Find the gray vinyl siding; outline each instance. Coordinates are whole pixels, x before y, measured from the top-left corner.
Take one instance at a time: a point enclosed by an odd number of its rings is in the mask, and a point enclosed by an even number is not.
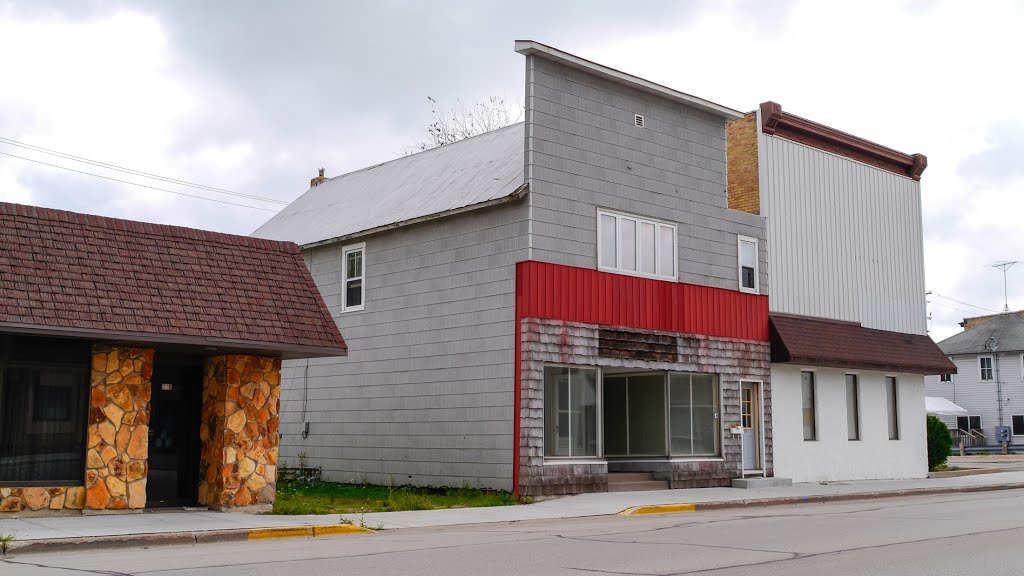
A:
[[[527,56],[525,175],[531,191],[531,259],[586,268],[597,268],[597,208],[601,208],[677,223],[679,281],[734,290],[738,289],[737,234],[759,239],[761,293],[768,294],[767,247],[763,217],[727,209],[725,119],[537,56]],[[646,127],[634,126],[634,114],[644,114]]]
[[[1024,381],[1022,377],[1021,352],[1008,352],[993,355],[994,366],[999,384],[995,381],[981,381],[978,359],[978,355],[958,355],[950,357],[957,366],[958,373],[952,376],[953,382],[941,382],[939,376],[925,376],[926,395],[943,397],[962,407],[972,415],[980,415],[982,419],[982,428],[990,444],[994,444],[995,428],[999,423],[999,414],[997,390],[1001,387],[1003,402],[1003,425],[1011,426],[1011,415],[1024,415]],[[955,427],[956,418],[951,416],[942,416],[941,419],[951,428]],[[1013,444],[1024,444],[1024,437],[1013,438]]]
[[[347,357],[309,360],[305,420],[311,424],[309,437],[301,438],[305,360],[285,362],[283,373],[280,458],[293,466],[304,451],[307,465],[323,466],[325,480],[424,485],[469,485],[511,490],[514,374],[515,262],[526,259],[526,204],[521,202],[461,214],[306,251],[307,263],[350,349]],[[342,247],[365,241],[365,310],[342,313]]]
[[[771,270],[773,289],[770,304],[771,311],[855,321],[869,328],[926,335],[925,288],[920,184],[912,179],[778,137],[759,133],[759,157],[762,213],[767,217],[769,242],[772,248]]]

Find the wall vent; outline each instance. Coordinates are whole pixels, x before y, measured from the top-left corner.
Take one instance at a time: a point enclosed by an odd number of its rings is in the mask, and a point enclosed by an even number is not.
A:
[[[645,125],[645,120],[644,116],[639,114],[635,114],[634,117],[635,126],[640,127],[644,127]]]

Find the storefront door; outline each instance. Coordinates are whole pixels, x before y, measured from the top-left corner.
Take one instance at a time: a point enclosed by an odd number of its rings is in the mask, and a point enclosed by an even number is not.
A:
[[[157,353],[152,380],[151,417],[149,431],[149,469],[147,479],[147,507],[188,506],[195,505],[199,480],[198,476],[200,453],[199,425],[203,374],[201,358],[174,357],[166,353]]]
[[[753,382],[743,382],[741,386],[741,413],[742,435],[742,460],[744,472],[761,471],[761,456],[759,383]]]

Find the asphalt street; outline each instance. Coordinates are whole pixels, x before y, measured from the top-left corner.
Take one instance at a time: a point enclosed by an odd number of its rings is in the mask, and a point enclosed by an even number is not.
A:
[[[0,575],[56,576],[99,575],[228,575],[279,576],[356,574],[391,575],[435,574],[448,576],[504,574],[514,575],[585,574],[645,575],[692,574],[739,575],[947,575],[956,574],[1015,575],[1024,572],[1020,543],[1024,541],[1024,490],[941,496],[898,498],[635,517],[615,516],[419,529],[398,529],[369,534],[307,539],[286,539],[249,542],[16,555],[0,561]]]

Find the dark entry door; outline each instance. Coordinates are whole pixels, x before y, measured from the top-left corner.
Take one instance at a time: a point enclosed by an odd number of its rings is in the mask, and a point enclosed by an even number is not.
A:
[[[200,441],[199,434],[202,382],[202,362],[200,358],[176,357],[158,352],[155,357],[152,385],[151,415],[149,433],[149,466],[147,486],[147,507],[188,506],[195,505],[199,480]]]

